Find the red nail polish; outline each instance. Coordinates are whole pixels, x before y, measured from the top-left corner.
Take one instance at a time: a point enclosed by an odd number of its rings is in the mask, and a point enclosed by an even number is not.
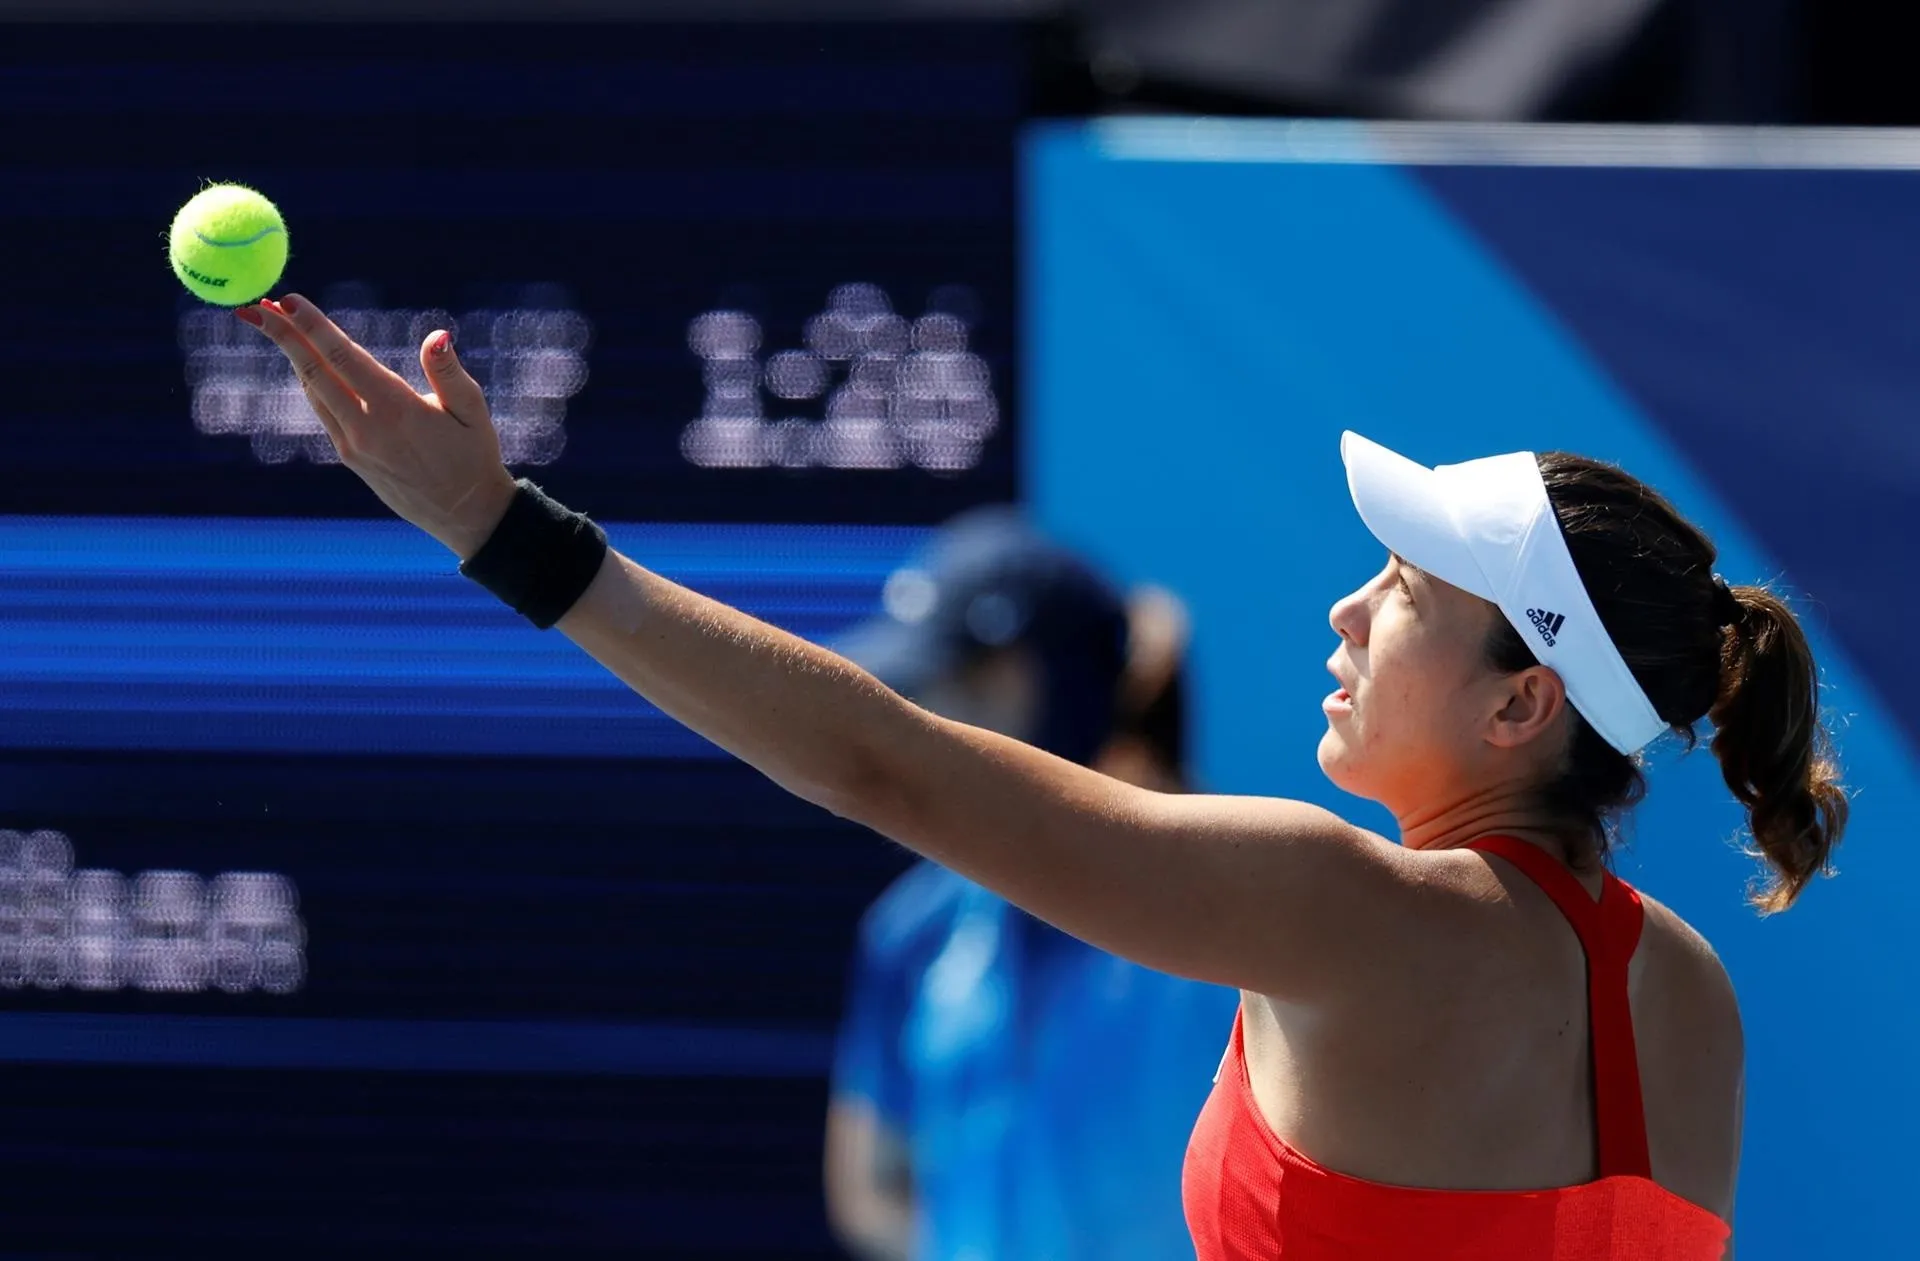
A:
[[[257,328],[264,327],[264,318],[257,309],[250,306],[236,309],[234,313],[241,321]]]
[[[299,308],[299,303],[294,295],[285,295],[277,302],[281,310],[290,315],[295,313]]]

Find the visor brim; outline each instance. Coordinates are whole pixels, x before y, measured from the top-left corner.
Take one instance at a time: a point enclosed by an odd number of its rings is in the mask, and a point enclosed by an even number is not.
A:
[[[1438,473],[1349,430],[1342,435],[1341,450],[1351,498],[1362,520],[1374,537],[1393,554],[1429,575],[1483,599],[1498,600],[1493,588],[1464,539],[1448,499],[1449,487]]]

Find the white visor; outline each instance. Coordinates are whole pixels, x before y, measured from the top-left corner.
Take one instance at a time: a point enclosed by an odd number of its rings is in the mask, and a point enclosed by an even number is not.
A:
[[[1497,605],[1540,661],[1561,676],[1570,703],[1609,744],[1627,755],[1637,752],[1667,728],[1632,675],[1599,619],[1570,556],[1532,452],[1505,454],[1429,469],[1352,432],[1345,432],[1341,448],[1352,499],[1365,525],[1387,549],[1426,573]]]

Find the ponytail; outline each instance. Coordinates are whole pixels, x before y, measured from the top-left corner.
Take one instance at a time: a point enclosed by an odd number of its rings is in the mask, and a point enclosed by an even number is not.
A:
[[[1766,914],[1787,909],[1815,875],[1830,871],[1830,855],[1846,825],[1849,804],[1818,708],[1818,679],[1810,648],[1793,611],[1762,586],[1721,587],[1729,624],[1723,632],[1719,693],[1707,715],[1717,730],[1711,745],[1732,794],[1747,808],[1753,843],[1751,853],[1771,867],[1770,880],[1750,900]]]
[[[1616,467],[1565,452],[1539,454],[1539,469],[1573,562],[1605,629],[1658,714],[1690,750],[1703,717],[1715,725],[1711,746],[1733,794],[1747,810],[1753,855],[1765,862],[1770,877],[1750,899],[1764,914],[1785,910],[1828,864],[1848,817],[1848,801],[1827,733],[1820,723],[1816,666],[1802,629],[1788,605],[1762,586],[1730,587],[1712,572],[1718,553],[1711,540],[1654,490]],[[1645,791],[1641,760],[1609,746],[1576,712],[1565,764],[1537,789],[1540,807],[1567,821],[1568,853],[1575,865],[1605,857],[1619,822]],[[1490,666],[1510,673],[1538,664],[1529,644],[1502,617],[1487,645]]]

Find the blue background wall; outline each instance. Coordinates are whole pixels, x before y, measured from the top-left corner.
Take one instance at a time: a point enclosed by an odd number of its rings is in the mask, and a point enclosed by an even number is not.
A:
[[[1128,579],[1166,582],[1193,605],[1201,774],[1214,790],[1299,795],[1386,827],[1385,815],[1334,792],[1314,768],[1331,602],[1373,573],[1382,556],[1350,508],[1336,450],[1339,430],[1351,427],[1429,464],[1518,449],[1568,448],[1620,462],[1664,491],[1722,544],[1722,571],[1736,582],[1778,577],[1802,595],[1857,802],[1837,881],[1819,883],[1791,913],[1762,922],[1743,902],[1753,865],[1738,852],[1739,815],[1709,754],[1661,756],[1621,870],[1697,925],[1718,947],[1742,995],[1749,1046],[1747,1131],[1736,1235],[1742,1259],[1904,1254],[1908,1135],[1920,1120],[1907,1075],[1916,976],[1900,862],[1919,800],[1914,746],[1895,718],[1920,713],[1920,675],[1902,646],[1920,608],[1909,574],[1920,443],[1909,416],[1920,382],[1908,297],[1920,287],[1920,256],[1905,240],[1920,215],[1920,173],[1647,169],[1616,166],[1385,166],[1350,159],[1312,162],[1243,145],[1226,161],[1127,144],[1126,124],[1037,130],[1027,143],[1027,489],[1041,520]]]

